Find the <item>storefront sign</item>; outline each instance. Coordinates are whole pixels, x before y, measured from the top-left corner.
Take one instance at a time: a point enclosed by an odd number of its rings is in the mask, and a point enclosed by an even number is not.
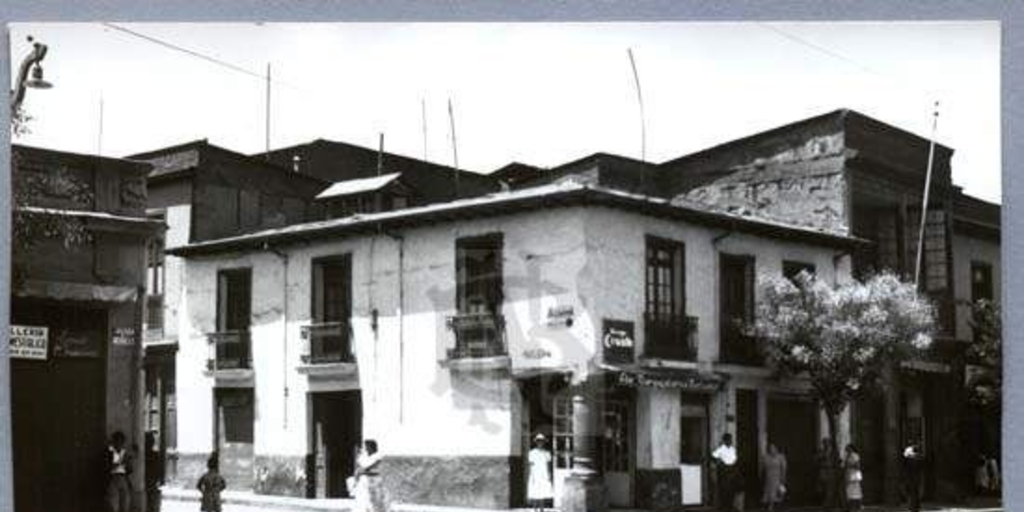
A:
[[[529,359],[543,359],[551,357],[551,352],[547,350],[540,348],[535,348],[533,349],[529,349],[523,350],[522,354],[524,358]]]
[[[548,309],[546,324],[550,326],[562,326],[571,327],[573,322],[574,314],[574,309],[572,305],[560,305]]]
[[[9,354],[11,358],[43,360],[47,359],[48,347],[48,328],[40,326],[32,326],[10,325],[9,332],[10,341]]]
[[[114,329],[112,336],[112,344],[118,346],[131,346],[135,345],[135,331],[134,327],[118,327]]]
[[[634,326],[633,322],[605,319],[603,323],[603,341],[604,361],[610,363],[633,363],[635,342],[634,341]]]
[[[647,387],[665,389],[680,389],[698,391],[717,391],[721,386],[721,382],[714,378],[705,376],[695,373],[665,374],[655,374],[639,372],[624,372],[619,373],[618,383],[623,386],[638,387]]]
[[[909,360],[902,363],[902,367],[905,368],[930,373],[949,373],[951,370],[948,364],[929,361],[917,360]]]

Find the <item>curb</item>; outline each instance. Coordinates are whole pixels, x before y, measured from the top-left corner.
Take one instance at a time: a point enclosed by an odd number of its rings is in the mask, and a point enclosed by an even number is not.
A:
[[[224,491],[221,496],[222,504],[230,504],[252,506],[269,509],[310,512],[334,512],[343,511],[350,512],[353,508],[354,501],[350,499],[309,499],[281,496],[263,495],[234,491]],[[161,501],[171,501],[193,503],[200,503],[201,494],[196,490],[176,488],[162,488],[161,493]]]

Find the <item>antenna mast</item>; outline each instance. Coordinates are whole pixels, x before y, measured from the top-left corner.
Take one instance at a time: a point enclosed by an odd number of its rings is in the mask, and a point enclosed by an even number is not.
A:
[[[455,197],[459,198],[459,175],[460,173],[459,168],[457,148],[455,125],[452,103],[451,99],[449,97],[448,104],[448,110],[450,121],[451,138],[454,164],[454,166]]]
[[[633,53],[631,48],[627,48],[627,52],[629,57],[634,79],[638,102],[639,107],[640,119],[641,145],[641,160],[646,162],[646,134],[644,108],[639,77]]]
[[[382,131],[379,136],[379,146],[377,166],[377,175],[378,177],[382,175],[383,164],[384,142],[384,134]]]
[[[428,156],[427,128],[426,108],[425,103],[425,98],[421,98],[421,115],[422,125],[423,147],[423,160],[427,162]]]
[[[266,69],[266,78],[265,119],[265,158],[269,160],[270,156],[270,145],[271,109],[271,65],[268,61]]]
[[[920,287],[920,277],[923,258],[924,246],[924,239],[926,224],[932,173],[937,125],[939,101],[936,101],[934,105],[932,132],[930,141],[925,184],[922,203],[920,223],[918,234],[918,240],[914,278],[916,287]]]

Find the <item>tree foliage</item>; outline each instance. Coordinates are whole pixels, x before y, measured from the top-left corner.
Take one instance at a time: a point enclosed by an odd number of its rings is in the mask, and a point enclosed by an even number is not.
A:
[[[32,248],[47,240],[57,240],[66,249],[87,243],[91,240],[90,233],[80,219],[43,207],[47,200],[56,200],[70,204],[91,204],[92,195],[88,185],[75,178],[71,173],[58,169],[31,170],[26,167],[16,149],[11,156],[12,214],[12,284],[17,287],[25,278],[25,258]],[[18,137],[28,132],[27,123],[31,118],[22,111],[12,114],[12,134]]]
[[[1002,377],[1002,341],[1001,308],[998,302],[984,300],[973,303],[971,324],[976,338],[967,350],[968,363],[975,366],[979,370],[968,383],[968,397],[973,403],[985,407],[999,407],[1001,403]]]
[[[810,381],[813,395],[831,416],[840,413],[859,391],[875,382],[885,362],[902,359],[930,346],[935,323],[935,311],[931,303],[919,294],[913,284],[903,282],[892,273],[879,274],[864,282],[854,281],[836,286],[830,285],[806,273],[801,273],[794,282],[781,277],[763,280],[755,330],[764,341],[762,345],[768,365],[783,375],[805,375]]]

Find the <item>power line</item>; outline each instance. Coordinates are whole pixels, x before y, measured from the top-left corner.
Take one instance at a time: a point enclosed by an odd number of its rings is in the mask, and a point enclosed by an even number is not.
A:
[[[112,23],[106,22],[101,25],[152,43],[205,61],[227,69],[264,81],[268,80],[266,74],[250,70],[222,59],[205,54],[156,37]],[[273,82],[303,92],[312,92],[280,80],[273,80]]]
[[[804,38],[791,33],[769,23],[759,22],[758,25],[777,34],[791,41],[833,58],[844,62],[856,68],[861,72],[872,75],[877,78],[894,83],[902,87],[926,93],[930,96],[937,96],[940,91],[929,91],[922,87],[910,84],[905,80],[881,73],[855,60],[833,50]]]

